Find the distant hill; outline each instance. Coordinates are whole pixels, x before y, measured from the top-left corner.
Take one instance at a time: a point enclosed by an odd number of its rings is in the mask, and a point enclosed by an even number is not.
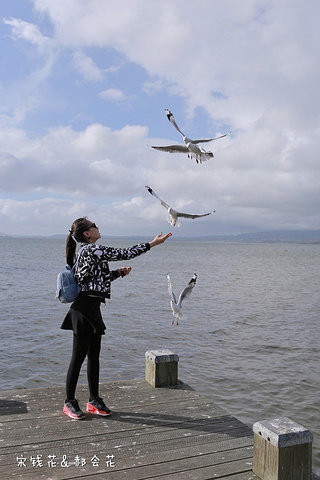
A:
[[[276,231],[262,232],[251,234],[243,234],[238,236],[239,240],[249,241],[272,242],[283,242],[306,243],[320,243],[320,230],[311,230],[305,231],[293,230],[291,231]]]
[[[305,243],[320,244],[320,230],[279,230],[275,231],[266,231],[233,235],[214,235],[210,236],[188,237],[179,236],[175,234],[169,241],[177,241],[181,240],[192,241],[197,241],[201,240],[222,242],[257,243]],[[107,236],[106,238],[115,240],[120,238],[124,238],[143,241],[139,236],[129,236],[125,237]],[[65,238],[65,235],[55,235],[51,238]]]
[[[305,243],[320,244],[320,230],[280,230],[276,231],[266,231],[234,235],[221,235],[206,237],[208,240],[250,243]]]
[[[246,233],[234,235],[217,235],[207,236],[187,237],[175,235],[169,241],[177,241],[181,240],[190,241],[209,241],[224,242],[247,243],[295,243],[320,244],[320,230],[278,230],[274,231],[264,231],[252,233]],[[144,239],[139,236],[107,236],[102,238],[111,240],[124,239],[131,239],[137,241],[144,241]],[[47,237],[37,237],[40,238],[48,238],[57,239],[61,238],[65,239],[65,234],[58,234]],[[11,237],[16,237],[23,238],[23,235],[10,235],[0,232],[0,236]]]

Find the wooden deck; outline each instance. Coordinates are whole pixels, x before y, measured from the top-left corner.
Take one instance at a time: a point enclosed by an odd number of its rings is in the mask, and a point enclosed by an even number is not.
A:
[[[62,413],[64,394],[63,387],[2,392],[0,403],[1,440],[0,447],[0,472],[3,479],[36,479],[56,480],[60,479],[127,480],[187,480],[222,479],[229,480],[259,480],[252,472],[253,436],[251,429],[216,405],[207,397],[203,396],[184,384],[174,388],[153,388],[143,380],[114,382],[101,385],[101,394],[109,407],[113,410],[113,416],[105,418],[87,414],[85,420],[79,421],[70,419]],[[85,409],[87,398],[87,387],[78,385],[77,395],[81,408]]]

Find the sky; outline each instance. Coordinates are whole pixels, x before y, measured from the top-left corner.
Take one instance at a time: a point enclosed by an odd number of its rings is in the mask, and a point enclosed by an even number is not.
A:
[[[172,231],[173,235],[184,236],[235,234],[268,230],[294,230],[319,229],[320,214],[319,147],[320,117],[320,61],[319,0],[187,0],[54,0],[0,0],[0,232],[13,235],[44,235],[67,234],[74,219],[86,216],[98,225],[102,234],[112,236],[135,235],[153,237],[160,232]],[[210,138],[231,132],[228,136],[202,145],[215,155],[200,165],[182,153],[169,153],[155,150],[150,147],[184,143],[182,137],[169,122],[165,113],[166,107],[172,111],[181,130],[190,138]],[[215,214],[195,220],[182,219],[180,228],[168,225],[166,209],[145,188],[146,184],[171,206],[186,213],[204,213],[215,210]]]

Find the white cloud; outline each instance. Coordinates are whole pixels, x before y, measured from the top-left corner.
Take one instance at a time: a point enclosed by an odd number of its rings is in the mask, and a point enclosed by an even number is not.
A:
[[[9,137],[4,130],[2,134],[2,151],[11,151],[12,153],[2,153],[0,157],[0,189],[5,192],[27,192],[38,191],[66,195],[106,197],[113,195],[117,195],[129,187],[131,192],[137,189],[138,182],[146,167],[146,163],[143,159],[143,150],[145,150],[147,129],[142,127],[134,126],[128,126],[118,131],[114,131],[99,124],[93,124],[83,131],[77,132],[70,127],[53,129],[41,138],[37,140],[20,139],[21,131],[11,129]],[[136,163],[135,156],[140,156],[140,161]],[[24,146],[20,144],[24,140]]]
[[[200,222],[185,222],[178,233],[191,232],[193,227],[214,234],[216,226],[225,223],[273,228],[285,227],[318,228],[319,221],[318,206],[320,201],[318,148],[319,124],[319,67],[318,56],[320,38],[317,21],[320,5],[313,0],[308,7],[296,0],[277,2],[266,0],[251,0],[245,3],[232,0],[211,2],[190,0],[187,7],[182,0],[157,2],[153,0],[106,2],[102,0],[34,0],[35,10],[49,16],[54,26],[52,39],[43,35],[39,27],[16,19],[6,20],[15,38],[30,42],[44,60],[46,48],[52,53],[52,59],[34,72],[32,93],[36,94],[36,87],[49,78],[58,54],[73,54],[73,67],[82,78],[91,83],[104,81],[106,73],[114,76],[113,88],[100,87],[100,93],[94,92],[94,97],[110,101],[109,107],[133,100],[142,108],[145,97],[139,97],[141,91],[152,96],[150,104],[163,98],[179,105],[180,111],[176,118],[181,128],[193,127],[200,115],[207,120],[205,135],[215,134],[229,123],[233,132],[231,136],[210,144],[216,157],[200,166],[185,156],[156,152],[146,145],[173,143],[172,138],[181,139],[168,124],[169,139],[151,139],[138,110],[124,128],[114,129],[111,116],[97,122],[92,110],[89,125],[76,129],[69,126],[53,127],[45,134],[30,134],[14,127],[14,121],[40,99],[35,95],[20,106],[21,110],[2,110],[2,129],[0,133],[0,186],[3,192],[29,195],[35,191],[44,196],[67,196],[69,208],[82,200],[90,215],[107,215],[111,225],[120,231],[125,223],[130,232],[145,225],[146,217],[152,226],[165,221],[165,210],[144,192],[144,185],[149,184],[160,196],[173,205],[199,212],[216,209],[218,214]],[[109,65],[118,61],[103,58],[111,49],[144,72],[134,90],[128,77],[125,82],[120,70],[111,72]],[[126,84],[135,95],[128,97]],[[18,204],[8,202],[18,213]]]
[[[36,46],[42,54],[46,52],[48,48],[51,49],[52,40],[42,34],[38,26],[34,24],[29,23],[17,18],[13,18],[9,19],[3,19],[3,22],[11,27],[13,36],[16,39],[22,39]]]
[[[159,87],[164,79],[170,90],[175,83],[177,91],[187,100],[191,109],[201,105],[213,119],[222,118],[229,119],[234,128],[251,128],[271,104],[278,104],[279,110],[290,107],[295,94],[297,114],[302,107],[300,95],[306,96],[304,92],[308,87],[308,96],[318,96],[319,65],[317,61],[319,38],[315,12],[319,10],[319,4],[313,0],[308,9],[298,1],[285,0],[279,3],[263,0],[251,0],[244,5],[234,0],[216,2],[210,5],[206,2],[190,1],[186,10],[183,2],[158,2],[147,0],[132,3],[128,1],[106,3],[101,0],[71,2],[36,0],[35,7],[48,14],[56,27],[59,41],[70,47],[114,47],[129,60],[143,67],[156,82],[146,82],[145,88]],[[223,98],[217,98],[214,92],[221,92]],[[308,35],[305,35],[305,25],[308,25]],[[309,104],[309,116],[314,108]]]
[[[127,97],[124,93],[124,92],[119,89],[111,88],[109,88],[99,93],[99,97],[103,99],[104,100],[108,100],[117,103],[122,103],[126,101]]]
[[[77,72],[81,75],[81,77],[88,81],[94,82],[101,81],[105,78],[103,73],[90,57],[80,50],[78,50],[73,53],[72,62],[73,66]]]
[[[27,197],[35,193],[46,198],[26,202],[3,201],[3,220],[20,222],[32,209],[46,213],[47,223],[59,231],[66,218],[70,221],[69,209],[72,214],[94,216],[101,225],[102,211],[106,216],[105,226],[119,234],[126,228],[131,232],[148,231],[152,228],[168,229],[165,210],[143,187],[148,184],[166,201],[174,207],[196,213],[217,210],[216,214],[209,218],[193,222],[185,221],[178,234],[185,234],[205,227],[212,234],[216,233],[216,223],[248,224],[258,228],[264,228],[267,222],[273,228],[284,226],[295,228],[302,225],[306,228],[314,228],[314,222],[320,220],[320,215],[317,210],[320,200],[320,194],[318,185],[319,171],[317,145],[318,132],[314,132],[313,148],[309,152],[309,165],[301,165],[300,160],[304,147],[304,140],[291,141],[292,148],[288,149],[287,134],[269,131],[247,132],[238,139],[229,138],[221,140],[214,149],[215,157],[209,162],[199,165],[185,155],[173,155],[153,151],[148,145],[147,129],[139,126],[127,126],[120,130],[114,131],[100,124],[93,124],[81,132],[75,131],[71,127],[54,129],[39,139],[33,141],[23,137],[18,141],[24,145],[29,157],[22,157],[23,145],[18,145],[14,154],[2,154],[0,161],[0,189],[11,194],[19,192]],[[54,207],[57,203],[64,213],[61,221],[57,219]],[[57,197],[67,199],[60,202]],[[6,143],[4,134],[2,144]]]
[[[89,202],[49,198],[43,198],[35,200],[23,200],[23,201],[8,199],[4,200],[0,199],[0,221],[1,225],[7,225],[10,234],[39,235],[53,235],[57,233],[67,233],[74,219],[87,215],[93,218],[96,216],[97,209],[96,205]]]

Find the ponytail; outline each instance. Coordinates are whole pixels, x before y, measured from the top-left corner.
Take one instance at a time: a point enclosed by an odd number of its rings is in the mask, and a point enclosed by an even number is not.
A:
[[[87,238],[82,234],[86,231],[92,226],[92,222],[90,222],[86,217],[82,217],[75,220],[72,225],[66,240],[66,261],[69,266],[72,267],[74,266],[76,255],[76,246],[78,242],[88,243]]]
[[[71,232],[70,232],[66,240],[66,261],[69,266],[72,267],[74,266],[76,253],[76,243]]]

